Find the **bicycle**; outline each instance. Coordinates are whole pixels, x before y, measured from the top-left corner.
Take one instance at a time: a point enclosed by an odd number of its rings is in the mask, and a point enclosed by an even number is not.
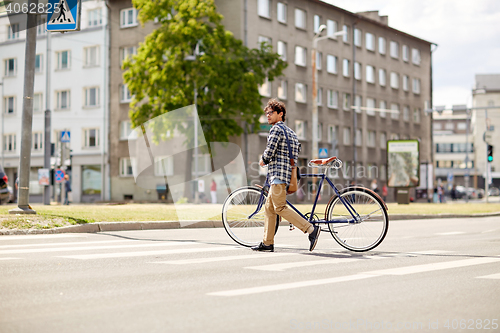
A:
[[[324,169],[323,173],[311,174],[301,174],[301,178],[312,177],[321,178],[311,212],[304,215],[287,200],[287,204],[303,218],[313,224],[326,224],[331,235],[343,247],[354,252],[362,252],[374,249],[383,241],[387,233],[389,222],[386,204],[378,194],[367,188],[359,186],[353,186],[338,190],[326,174],[329,168],[338,169],[342,168],[342,161],[335,157],[325,159],[312,160],[308,163],[309,167]],[[229,236],[238,244],[249,247],[257,245],[262,241],[264,224],[264,205],[267,197],[269,185],[267,177],[264,186],[243,186],[230,193],[224,202],[222,210],[222,219],[224,227]],[[319,218],[315,211],[325,179],[334,192],[326,207],[323,220]],[[275,233],[277,232],[280,222],[280,218],[278,215]]]

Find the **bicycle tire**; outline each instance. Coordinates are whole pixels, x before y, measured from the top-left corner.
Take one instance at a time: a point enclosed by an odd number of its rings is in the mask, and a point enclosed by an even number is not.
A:
[[[379,197],[367,189],[360,187],[348,188],[339,192],[340,196],[333,196],[327,206],[325,215],[326,219],[330,221],[334,219],[339,220],[345,219],[345,223],[328,223],[329,230],[335,240],[343,247],[349,250],[357,252],[362,252],[371,250],[378,246],[384,239],[387,233],[389,225],[389,221],[387,211],[385,205]],[[344,204],[342,203],[340,198],[349,202],[361,219],[355,222]]]
[[[238,189],[229,194],[223,204],[222,213],[222,219],[224,227],[229,236],[237,243],[244,246],[249,247],[258,245],[262,241],[264,233],[264,206],[267,196],[267,192],[258,187],[252,186],[246,186]],[[264,195],[261,209],[250,219],[247,218],[257,209],[259,198]],[[279,227],[280,217],[277,216],[275,235]]]

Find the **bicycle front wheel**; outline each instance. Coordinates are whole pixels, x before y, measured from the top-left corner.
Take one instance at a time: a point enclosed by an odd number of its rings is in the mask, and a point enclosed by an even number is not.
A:
[[[349,188],[340,192],[340,196],[333,197],[326,209],[326,216],[328,221],[333,221],[333,223],[328,223],[329,229],[333,237],[341,246],[352,251],[361,252],[373,249],[381,243],[387,234],[389,222],[387,212],[384,204],[377,196],[363,188]],[[355,218],[350,214],[349,209],[353,212]]]
[[[262,241],[264,233],[264,207],[267,196],[267,192],[262,192],[261,188],[250,186],[240,188],[232,192],[226,199],[223,205],[222,214],[222,219],[224,227],[229,236],[236,242],[241,245],[249,247],[257,245]],[[275,233],[277,232],[280,218],[277,216]]]

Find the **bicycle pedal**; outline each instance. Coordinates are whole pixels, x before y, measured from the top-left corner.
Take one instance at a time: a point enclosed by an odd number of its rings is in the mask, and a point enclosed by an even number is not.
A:
[[[293,231],[295,229],[294,225],[290,223],[289,226],[289,231]]]

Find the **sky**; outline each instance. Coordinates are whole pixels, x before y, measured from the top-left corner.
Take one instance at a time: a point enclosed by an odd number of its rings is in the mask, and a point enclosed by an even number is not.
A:
[[[500,0],[322,0],[352,12],[378,10],[380,15],[388,15],[390,27],[397,29],[438,45],[433,54],[433,106],[444,105],[448,107],[458,104],[472,105],[472,99],[471,90],[474,84],[476,74],[500,74]]]

